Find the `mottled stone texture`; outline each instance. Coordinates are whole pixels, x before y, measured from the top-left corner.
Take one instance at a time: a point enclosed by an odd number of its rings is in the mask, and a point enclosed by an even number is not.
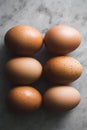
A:
[[[87,0],[0,0],[0,130],[87,130]],[[20,24],[31,25],[35,27],[40,30],[43,34],[44,35],[45,33],[51,26],[61,24],[67,24],[72,26],[78,29],[80,32],[82,36],[82,42],[80,46],[80,47],[70,54],[68,54],[72,56],[75,58],[80,61],[84,68],[84,70],[82,76],[76,81],[71,84],[73,86],[78,89],[81,94],[81,101],[78,107],[67,113],[60,113],[62,114],[49,112],[41,108],[41,109],[34,113],[30,115],[22,115],[14,114],[7,109],[5,102],[5,98],[6,94],[12,86],[15,86],[13,84],[7,81],[4,75],[3,67],[6,61],[12,57],[14,56],[12,56],[4,45],[4,36],[7,30],[13,26],[18,25]],[[43,94],[45,90],[51,86],[53,84],[49,83],[43,76],[40,80],[33,84],[39,91]],[[41,51],[34,55],[43,65],[45,62],[50,56],[45,47],[43,45],[43,49]]]

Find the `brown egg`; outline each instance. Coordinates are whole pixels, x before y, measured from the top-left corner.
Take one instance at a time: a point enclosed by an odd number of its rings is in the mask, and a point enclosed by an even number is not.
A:
[[[35,53],[41,49],[43,42],[43,38],[41,33],[36,29],[30,26],[26,26],[21,25],[17,26],[16,26],[12,28],[9,30],[8,31],[5,36],[5,43],[6,45],[12,53],[14,53],[20,56],[29,56]]]
[[[75,107],[79,104],[80,100],[80,94],[75,88],[68,86],[53,86],[53,87],[47,90],[44,95],[44,102],[45,106],[46,106],[50,109],[58,111],[66,111],[71,109]]]
[[[74,50],[80,45],[81,40],[81,36],[79,32],[74,28],[69,26],[63,25],[58,25],[60,26],[55,26],[48,30],[46,34],[44,39],[45,43],[46,46],[48,50],[52,53],[56,55],[63,55],[73,51]]]
[[[42,64],[41,66],[40,62],[33,58],[27,57],[21,57],[19,58],[15,58],[8,61],[5,66],[5,72],[8,78],[15,83],[23,85],[24,84],[29,84],[39,79],[42,73]]]
[[[42,102],[42,97],[38,90],[37,90],[34,88],[30,86],[17,86],[17,87],[10,90],[7,95],[7,101],[9,106],[14,109],[19,111],[19,110],[31,112],[34,111],[40,107]]]
[[[48,60],[45,65],[44,67],[44,71],[48,79],[53,82],[57,84],[67,84],[74,81],[75,80],[80,77],[80,76],[82,72],[82,65],[75,59],[69,56],[58,56],[60,57],[55,57]]]

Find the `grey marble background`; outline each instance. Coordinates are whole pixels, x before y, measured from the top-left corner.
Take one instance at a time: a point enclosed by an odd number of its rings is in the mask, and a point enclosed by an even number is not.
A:
[[[87,130],[87,0],[35,0],[0,0],[0,130]],[[75,58],[80,61],[84,68],[84,70],[82,76],[76,81],[71,84],[74,87],[78,89],[81,94],[81,101],[79,105],[74,109],[71,111],[67,113],[62,113],[60,114],[56,113],[48,112],[41,108],[41,109],[31,115],[17,115],[9,111],[6,106],[5,101],[5,96],[6,94],[13,85],[5,79],[3,72],[3,67],[6,61],[12,57],[13,56],[9,52],[4,45],[4,36],[7,30],[11,28],[12,26],[19,25],[19,24],[30,25],[35,27],[44,34],[51,26],[61,24],[65,24],[70,25],[78,29],[80,32],[82,36],[82,42],[79,48],[73,52],[69,54]],[[33,84],[36,88],[37,88],[43,93],[51,84],[49,83],[42,77],[39,83],[39,81]],[[38,53],[33,57],[35,57],[40,60],[42,64],[47,60],[50,56],[45,48],[43,46],[43,49]]]

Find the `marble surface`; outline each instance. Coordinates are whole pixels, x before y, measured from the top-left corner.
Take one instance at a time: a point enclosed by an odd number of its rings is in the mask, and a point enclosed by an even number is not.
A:
[[[87,130],[87,0],[35,0],[0,0],[0,130]],[[74,109],[71,111],[67,113],[57,113],[49,112],[45,110],[42,108],[36,112],[31,115],[18,115],[11,112],[7,109],[5,102],[5,98],[6,94],[13,85],[9,82],[6,79],[3,72],[3,67],[6,61],[10,59],[12,56],[4,45],[4,36],[7,30],[11,28],[12,26],[19,25],[19,24],[30,25],[35,27],[44,34],[51,26],[61,24],[65,24],[70,25],[78,29],[80,32],[82,36],[82,41],[80,47],[73,52],[69,54],[75,58],[80,61],[83,66],[84,70],[82,76],[76,81],[71,84],[74,87],[78,89],[81,94],[81,101],[79,105]],[[52,85],[43,78],[42,76],[41,80],[33,84],[39,91],[43,94],[45,90],[51,86]],[[43,49],[35,55],[33,56],[37,59],[40,60],[43,65],[46,60],[50,57],[50,56],[44,46]]]

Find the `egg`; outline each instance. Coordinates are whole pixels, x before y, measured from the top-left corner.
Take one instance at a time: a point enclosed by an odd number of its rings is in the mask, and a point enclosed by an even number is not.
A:
[[[58,57],[54,57],[50,59],[45,63],[44,68],[44,72],[49,81],[54,82],[56,84],[66,84],[70,83],[79,78],[82,73],[82,71],[83,69],[81,64],[75,59],[69,56],[56,56]]]
[[[8,79],[9,79],[13,82],[17,84],[21,84],[21,85],[25,84],[29,84],[34,82],[39,79],[42,73],[42,64],[41,66],[40,62],[33,58],[29,57],[16,57],[18,58],[14,58],[8,61],[5,66],[5,73]]]
[[[39,91],[34,88],[31,86],[17,86],[13,88],[8,92],[6,101],[7,101],[8,106],[17,111],[23,112],[22,111],[32,112],[38,109],[41,105],[42,101],[42,97]]]
[[[81,36],[79,32],[74,28],[70,26],[64,25],[61,25],[57,26],[53,26],[52,28],[48,30],[44,38],[45,44],[48,50],[55,55],[64,55],[73,51],[74,50],[80,45],[81,41]]]
[[[51,110],[60,111],[67,111],[72,109],[78,105],[80,101],[80,94],[75,88],[68,86],[53,86],[53,87],[47,90],[44,95],[44,103],[46,107],[50,110],[53,109]]]
[[[20,25],[12,27],[10,30],[8,30],[5,36],[5,43],[9,50],[13,53],[20,56],[29,56],[35,53],[40,50],[43,44],[43,37],[41,33],[36,29],[30,26]]]

